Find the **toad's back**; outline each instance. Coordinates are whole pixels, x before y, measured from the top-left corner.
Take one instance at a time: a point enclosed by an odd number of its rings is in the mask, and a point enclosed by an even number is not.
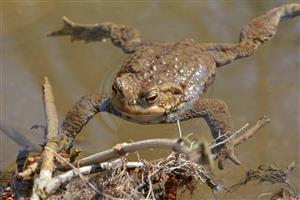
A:
[[[145,91],[150,89],[150,87],[159,86],[167,83],[171,83],[178,86],[183,91],[184,99],[186,102],[202,95],[213,80],[215,75],[215,63],[211,56],[197,48],[197,44],[192,40],[184,40],[176,43],[166,44],[158,44],[145,46],[136,51],[135,53],[131,54],[123,64],[117,76],[121,76],[125,74],[129,74],[135,76],[134,80],[139,80],[137,85],[139,91],[143,87]],[[133,86],[132,89],[136,89]]]

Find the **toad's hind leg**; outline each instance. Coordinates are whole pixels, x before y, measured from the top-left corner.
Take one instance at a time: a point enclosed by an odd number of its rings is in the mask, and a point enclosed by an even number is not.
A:
[[[209,54],[213,57],[218,67],[228,64],[235,60],[251,56],[264,42],[271,40],[277,31],[277,28],[280,22],[293,18],[300,15],[300,3],[294,4],[287,4],[273,9],[258,17],[254,19],[246,26],[242,30],[240,34],[240,39],[239,43],[235,44],[217,43],[210,43],[198,44],[198,47]]]
[[[100,41],[105,41],[106,38],[111,39],[112,43],[116,46],[121,48],[125,53],[130,53],[135,52],[137,48],[141,46],[142,44],[139,31],[132,27],[113,23],[111,22],[107,22],[99,24],[80,24],[76,23],[65,17],[63,17],[64,26],[61,29],[48,34],[48,36],[71,36],[71,41],[84,40],[85,42]]]

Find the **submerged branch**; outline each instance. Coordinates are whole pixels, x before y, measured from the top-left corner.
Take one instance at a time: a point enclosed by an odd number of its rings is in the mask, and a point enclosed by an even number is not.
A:
[[[235,137],[230,137],[227,142],[226,141],[224,148],[220,150],[222,151],[217,152],[218,161],[218,165],[220,169],[223,169],[224,167],[224,163],[225,159],[229,159],[235,163],[235,164],[240,165],[241,163],[236,156],[234,150],[237,146],[245,142],[249,139],[253,137],[263,126],[270,122],[270,119],[265,116],[258,120],[256,124],[247,131],[238,136],[237,135],[236,133],[238,133],[241,131],[239,130],[234,134],[232,135]],[[214,144],[216,145],[213,145],[212,151],[214,151],[215,146],[218,146],[218,144]]]
[[[233,142],[232,142],[234,147],[235,147],[243,143],[254,136],[260,128],[261,128],[265,125],[270,122],[270,119],[265,116],[261,118],[260,118],[254,126],[250,129],[238,137],[233,140]]]
[[[244,179],[237,183],[232,186],[231,187],[232,190],[236,190],[240,187],[247,184],[248,182],[253,181],[257,181],[260,183],[266,181],[274,184],[275,183],[282,183],[287,184],[290,188],[294,189],[288,180],[288,174],[294,169],[295,165],[295,161],[293,161],[287,168],[286,170],[275,167],[271,165],[263,164],[259,166],[256,170],[250,169],[248,170]]]

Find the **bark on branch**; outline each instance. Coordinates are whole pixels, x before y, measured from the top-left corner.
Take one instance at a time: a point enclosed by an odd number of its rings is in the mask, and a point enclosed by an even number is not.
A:
[[[45,77],[44,80],[43,87],[44,103],[47,122],[47,142],[46,147],[50,148],[51,149],[57,149],[58,141],[57,142],[58,125],[58,121],[55,103],[54,101],[54,97],[52,91],[52,89],[47,77]],[[44,189],[48,182],[48,181],[52,179],[52,175],[55,168],[54,161],[54,156],[51,152],[46,149],[45,148],[42,154],[42,161],[40,173],[38,178],[36,178],[34,182],[33,193],[31,198],[34,199],[45,198],[46,196]]]
[[[98,153],[82,159],[78,161],[78,165],[81,166],[89,165],[103,162],[117,158],[118,158],[127,154],[127,153],[134,152],[142,150],[151,149],[169,149],[187,155],[189,154],[189,149],[180,142],[180,140],[175,139],[148,139],[150,140],[145,140],[128,144],[125,143],[116,145],[114,148]]]

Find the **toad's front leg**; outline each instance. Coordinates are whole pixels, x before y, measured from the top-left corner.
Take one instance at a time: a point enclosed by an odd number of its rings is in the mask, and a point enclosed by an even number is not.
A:
[[[72,146],[73,141],[77,135],[81,130],[88,122],[92,118],[99,112],[106,112],[111,113],[118,116],[118,114],[112,107],[108,96],[99,94],[92,94],[90,95],[86,95],[80,98],[75,104],[72,108],[67,114],[61,126],[60,132],[59,151],[64,150],[69,150]]]
[[[231,115],[227,105],[223,100],[217,99],[213,99],[199,98],[197,102],[194,105],[191,111],[195,117],[203,117],[206,121],[211,131],[213,137],[216,142],[221,142],[228,138],[232,133],[233,129],[233,125]],[[230,140],[223,145],[221,145],[212,150],[216,153],[219,158],[219,168],[223,169],[223,161],[228,158],[236,164],[242,164],[237,158],[234,153],[233,146]]]
[[[191,111],[194,117],[201,117],[205,119],[211,131],[213,138],[216,139],[220,137],[222,135],[230,133],[233,129],[232,121],[230,112],[227,105],[223,100],[215,99],[199,98],[199,100],[194,104],[192,109]]]
[[[228,137],[223,137],[224,135],[229,136],[232,134],[233,126],[231,115],[227,105],[224,101],[217,99],[199,98],[193,105],[190,109],[185,112],[178,112],[177,116],[179,120],[187,120],[187,119],[200,117],[205,119],[211,131],[213,137],[216,142],[220,142],[226,139]],[[227,148],[231,148],[230,141],[223,145],[219,145],[217,148],[213,149],[214,153],[219,157],[221,162],[225,159],[228,158],[237,164],[241,164],[235,156],[232,149]],[[221,163],[219,163],[219,167],[222,168]]]

